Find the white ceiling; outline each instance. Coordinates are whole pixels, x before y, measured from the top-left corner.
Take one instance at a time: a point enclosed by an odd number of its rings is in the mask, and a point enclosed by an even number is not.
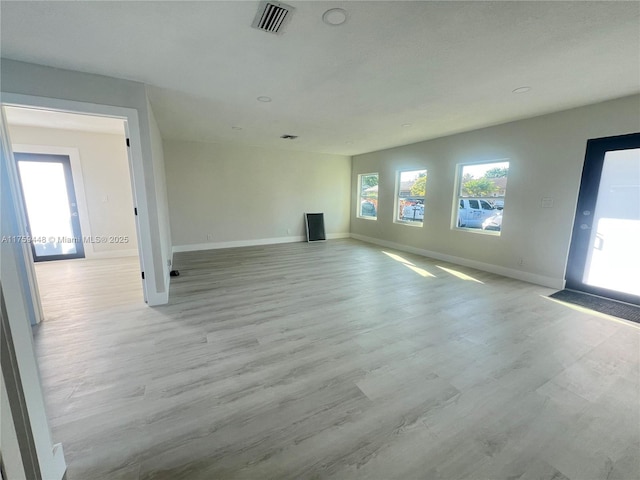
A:
[[[386,148],[601,101],[640,92],[640,2],[452,2],[402,1],[290,2],[296,9],[283,35],[273,35],[250,28],[259,3],[254,1],[32,2],[1,2],[1,47],[2,57],[140,81],[151,85],[150,98],[164,138],[238,143],[350,155]],[[340,27],[323,24],[322,13],[336,6],[348,11],[348,21]],[[511,90],[525,85],[533,88],[526,94],[513,94]],[[297,140],[280,140],[282,134],[299,135]],[[257,96],[271,96],[271,103],[257,102]]]
[[[40,127],[99,133],[116,134],[124,135],[124,120],[107,117],[93,116],[28,108],[13,107],[9,106],[5,110],[7,121],[9,125]]]

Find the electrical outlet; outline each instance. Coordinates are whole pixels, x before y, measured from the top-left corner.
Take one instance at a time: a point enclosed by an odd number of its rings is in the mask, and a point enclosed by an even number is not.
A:
[[[213,234],[207,234],[207,240],[209,241],[213,240]]]
[[[518,260],[517,264],[520,266],[523,266],[524,265],[524,261],[523,257],[519,257]]]
[[[289,229],[291,228],[287,229],[287,234],[290,235],[291,233],[291,229]]]

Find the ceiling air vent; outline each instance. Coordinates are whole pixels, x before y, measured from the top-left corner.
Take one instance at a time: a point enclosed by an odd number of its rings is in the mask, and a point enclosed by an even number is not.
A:
[[[257,13],[253,22],[252,27],[268,32],[276,34],[282,33],[282,29],[291,16],[295,8],[282,3],[270,1],[265,2],[261,2]]]
[[[299,137],[295,135],[285,134],[280,137],[282,139],[284,139],[293,140]]]

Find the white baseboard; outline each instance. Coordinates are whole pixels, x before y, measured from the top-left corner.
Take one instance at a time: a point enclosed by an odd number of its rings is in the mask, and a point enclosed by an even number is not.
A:
[[[351,234],[349,233],[339,233],[335,234],[327,234],[327,239],[330,240],[346,238],[351,238]]]
[[[352,238],[366,242],[435,259],[480,270],[531,283],[555,289],[563,289],[565,285],[564,279],[553,278],[509,268],[445,254],[438,252],[421,249],[358,234],[351,234]]]
[[[187,252],[196,251],[216,249],[234,248],[241,247],[266,245],[288,243],[305,242],[307,237],[301,236],[289,236],[287,237],[277,237],[258,239],[221,242],[212,242],[196,244],[182,245],[177,245],[173,246],[173,253]],[[329,240],[352,237],[349,233],[337,233],[333,234],[327,234],[327,239]]]

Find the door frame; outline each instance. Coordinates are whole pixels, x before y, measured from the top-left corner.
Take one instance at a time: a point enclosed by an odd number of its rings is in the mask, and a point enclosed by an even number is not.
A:
[[[565,276],[567,289],[574,290],[633,304],[640,304],[640,299],[634,295],[585,284],[583,280],[587,257],[585,253],[588,251],[590,240],[593,216],[597,200],[605,154],[610,151],[640,148],[640,132],[622,135],[587,140],[586,151],[569,251]],[[585,230],[580,227],[585,223],[590,226]]]
[[[29,152],[25,153],[14,152],[14,158],[17,164],[21,161],[30,161],[36,163],[58,163],[54,160],[48,160],[43,157],[60,157],[59,161],[63,166],[68,201],[75,206],[75,218],[71,219],[74,238],[79,239],[75,241],[76,253],[70,254],[59,254],[43,256],[41,257],[37,255],[34,243],[30,243],[34,262],[38,262],[71,259],[80,259],[85,258],[84,237],[86,234],[82,228],[80,218],[80,213],[73,175],[71,160],[68,155],[43,154]],[[22,183],[22,176],[18,165],[17,171],[21,186],[22,201],[26,215],[27,229],[31,237],[33,237],[26,200]],[[32,155],[34,159],[20,159],[15,157],[16,154],[22,156],[27,156]]]
[[[150,305],[158,305],[166,303],[165,295],[159,293],[156,284],[156,266],[153,261],[152,238],[149,220],[150,216],[147,198],[147,188],[145,182],[145,172],[138,110],[134,108],[88,103],[70,100],[2,92],[2,101],[1,106],[10,106],[40,109],[69,113],[103,116],[124,120],[125,132],[125,137],[130,140],[127,150],[129,159],[129,167],[134,206],[137,212],[135,219],[141,272],[145,272],[144,278],[141,278],[144,300]],[[29,264],[32,271],[31,276],[36,277],[33,268],[33,260]],[[10,182],[14,183],[18,180],[13,174]]]

